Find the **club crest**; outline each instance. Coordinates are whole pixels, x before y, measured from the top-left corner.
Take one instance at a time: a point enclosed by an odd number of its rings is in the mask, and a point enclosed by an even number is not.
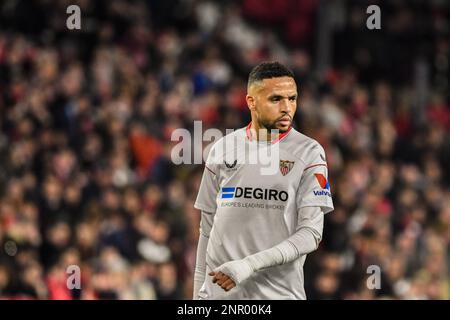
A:
[[[294,165],[294,161],[282,160],[280,160],[280,171],[283,176],[287,175],[293,167]]]

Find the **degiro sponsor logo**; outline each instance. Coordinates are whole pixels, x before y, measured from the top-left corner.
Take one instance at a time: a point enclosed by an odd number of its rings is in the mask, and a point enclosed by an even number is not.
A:
[[[238,198],[253,199],[269,200],[282,201],[288,201],[288,193],[284,191],[281,191],[273,189],[268,189],[245,187],[222,187],[222,194],[221,198],[224,199]]]

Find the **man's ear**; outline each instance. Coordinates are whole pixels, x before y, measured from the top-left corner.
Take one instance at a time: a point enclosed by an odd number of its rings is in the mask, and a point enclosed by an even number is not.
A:
[[[246,100],[248,108],[252,111],[255,111],[256,110],[256,106],[254,97],[247,94],[246,96]]]

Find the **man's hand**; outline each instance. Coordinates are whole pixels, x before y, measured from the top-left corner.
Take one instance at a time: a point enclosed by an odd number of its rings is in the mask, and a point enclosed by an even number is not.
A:
[[[244,281],[252,275],[254,271],[248,261],[244,259],[240,260],[230,261],[223,264],[208,274],[213,277],[212,282],[220,286],[226,291],[227,291],[233,288]]]
[[[227,275],[219,271],[220,272],[215,272],[213,271],[208,274],[213,277],[212,281],[213,283],[217,283],[217,285],[222,286],[220,287],[226,291],[228,291],[230,290],[236,286],[236,283]]]

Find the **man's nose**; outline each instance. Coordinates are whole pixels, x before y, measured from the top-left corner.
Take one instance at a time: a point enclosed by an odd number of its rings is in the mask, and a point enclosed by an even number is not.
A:
[[[288,98],[286,98],[282,100],[280,108],[282,109],[280,111],[288,113],[289,112],[291,108],[291,104]]]

